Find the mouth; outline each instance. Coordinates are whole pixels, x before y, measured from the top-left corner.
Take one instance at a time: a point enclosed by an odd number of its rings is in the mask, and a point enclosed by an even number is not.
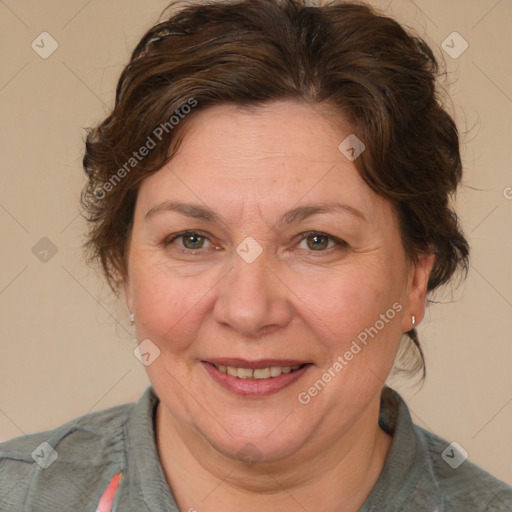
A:
[[[249,397],[265,397],[275,393],[287,387],[302,377],[313,364],[308,362],[293,360],[268,360],[250,361],[238,359],[215,359],[201,362],[209,375],[224,388],[239,396]]]
[[[311,363],[306,363],[290,366],[276,366],[276,365],[257,368],[238,366],[218,365],[210,362],[206,362],[214,367],[219,371],[225,374],[241,379],[247,379],[260,380],[272,378],[276,378],[284,374],[289,374],[301,369]]]

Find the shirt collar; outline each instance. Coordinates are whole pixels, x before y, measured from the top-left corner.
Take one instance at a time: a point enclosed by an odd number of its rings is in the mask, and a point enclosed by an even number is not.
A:
[[[156,411],[159,399],[151,386],[146,389],[142,396],[132,409],[126,428],[128,469],[130,473],[130,486],[136,490],[129,498],[129,510],[149,510],[153,512],[180,512],[173,497],[158,455],[155,435]],[[118,510],[123,510],[121,504]],[[133,506],[135,500],[137,507]]]
[[[442,512],[443,508],[437,483],[426,444],[423,437],[414,425],[407,406],[399,394],[389,387],[384,387],[381,396],[381,406],[379,416],[379,424],[382,429],[394,437],[392,442],[385,465],[378,480],[360,511],[361,512],[412,510],[420,510],[426,512]]]

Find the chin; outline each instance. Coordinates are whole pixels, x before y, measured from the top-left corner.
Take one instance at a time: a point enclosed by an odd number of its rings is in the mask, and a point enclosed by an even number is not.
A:
[[[281,409],[257,413],[247,411],[246,417],[238,413],[231,418],[225,416],[222,426],[212,421],[211,417],[204,417],[201,425],[196,423],[196,429],[200,434],[212,447],[225,456],[251,465],[257,462],[264,463],[270,463],[277,462],[290,457],[300,449],[315,430],[310,420],[301,422],[297,416],[297,411]]]

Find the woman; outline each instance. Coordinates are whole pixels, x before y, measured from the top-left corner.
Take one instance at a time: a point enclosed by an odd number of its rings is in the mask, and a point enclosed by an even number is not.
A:
[[[119,81],[113,113],[88,134],[84,164],[89,181],[82,198],[92,227],[88,244],[91,256],[98,259],[112,288],[124,293],[139,343],[136,355],[146,367],[151,385],[137,404],[120,406],[77,418],[55,430],[13,440],[0,446],[0,510],[193,511],[374,511],[499,511],[512,509],[512,489],[465,459],[462,449],[412,424],[408,409],[399,395],[385,385],[403,339],[410,340],[406,352],[422,368],[422,355],[415,327],[423,319],[427,294],[467,268],[468,246],[449,203],[462,176],[456,125],[436,99],[437,62],[427,44],[364,5],[337,3],[315,8],[297,0],[250,0],[184,7],[148,31],[137,46]]]

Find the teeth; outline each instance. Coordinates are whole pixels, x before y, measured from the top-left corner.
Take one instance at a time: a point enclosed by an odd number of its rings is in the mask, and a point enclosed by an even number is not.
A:
[[[255,369],[253,372],[253,377],[256,379],[262,379],[269,378],[271,374],[271,368],[263,368],[261,369]]]
[[[229,375],[243,379],[252,379],[257,380],[277,377],[284,373],[284,374],[289,373],[298,369],[302,366],[298,365],[289,367],[271,367],[256,369],[241,368],[219,365],[220,366],[214,365],[220,371]]]
[[[253,370],[252,369],[242,368],[238,368],[237,370],[238,378],[245,379],[247,379],[252,378],[253,374]]]
[[[271,367],[270,370],[270,377],[276,377],[282,374],[282,368],[280,367]]]

